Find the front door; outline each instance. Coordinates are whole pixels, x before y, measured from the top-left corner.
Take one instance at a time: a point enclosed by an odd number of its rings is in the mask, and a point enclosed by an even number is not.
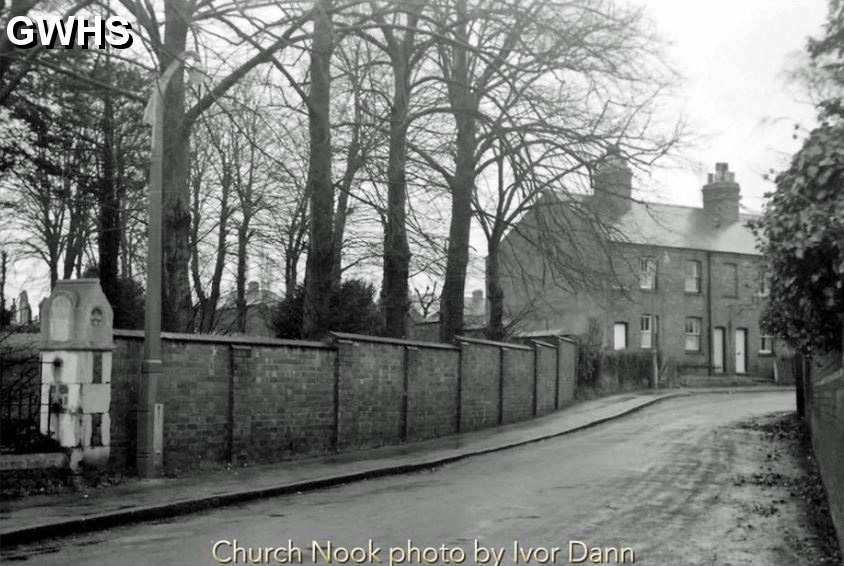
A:
[[[721,327],[717,327],[713,329],[713,367],[714,373],[724,373],[725,358],[724,353],[725,355],[725,328]]]
[[[735,372],[738,374],[744,374],[747,370],[746,358],[747,348],[747,330],[743,328],[737,328],[735,335]]]

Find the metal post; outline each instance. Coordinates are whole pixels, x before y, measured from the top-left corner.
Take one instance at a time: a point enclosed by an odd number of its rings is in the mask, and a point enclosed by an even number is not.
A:
[[[153,87],[147,110],[147,122],[151,124],[151,155],[148,204],[148,230],[147,275],[145,299],[144,357],[141,370],[141,378],[138,389],[136,462],[138,474],[142,477],[155,477],[160,475],[163,464],[162,448],[155,449],[155,439],[162,432],[156,430],[155,408],[159,378],[162,374],[161,345],[161,284],[162,262],[162,190],[164,107],[164,95],[172,76],[181,68],[186,56],[198,57],[192,53],[182,53],[172,61]]]

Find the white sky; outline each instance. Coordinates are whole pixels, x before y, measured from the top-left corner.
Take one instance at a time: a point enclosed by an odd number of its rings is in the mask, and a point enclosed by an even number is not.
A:
[[[700,188],[717,161],[727,161],[741,186],[744,207],[759,211],[763,194],[774,187],[761,176],[770,169],[781,170],[802,141],[792,139],[795,123],[810,129],[814,122],[814,107],[798,101],[800,91],[787,83],[784,73],[805,48],[807,36],[819,34],[826,15],[827,0],[639,0],[645,7],[659,34],[670,42],[667,54],[674,67],[684,76],[675,108],[665,109],[668,115],[683,113],[696,139],[695,145],[684,151],[675,165],[638,175],[634,183],[646,199],[696,206],[701,206]],[[42,262],[25,261],[11,266],[7,298],[16,297],[21,289],[27,289],[34,310],[47,290],[46,271]],[[467,283],[467,290],[482,287],[482,266],[474,265]],[[485,247],[482,239],[472,238],[477,251],[482,254]]]
[[[761,207],[763,193],[773,190],[773,183],[763,180],[762,175],[770,169],[780,170],[788,163],[789,157],[800,147],[801,141],[792,139],[795,123],[810,129],[814,123],[815,110],[810,104],[798,102],[800,90],[786,81],[785,72],[805,49],[807,37],[820,35],[827,11],[827,0],[641,0],[661,36],[670,41],[668,57],[685,78],[678,103],[697,139],[695,145],[682,155],[692,163],[680,164],[684,170],[653,170],[651,179],[639,177],[637,188],[656,191],[667,201],[701,207],[700,189],[717,161],[727,161],[741,186],[743,207],[758,211]]]

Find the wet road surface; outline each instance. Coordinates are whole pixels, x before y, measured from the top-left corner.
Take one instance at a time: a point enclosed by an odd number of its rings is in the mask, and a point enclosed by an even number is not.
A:
[[[606,564],[627,563],[663,565],[780,565],[806,563],[787,537],[804,538],[800,505],[783,505],[772,518],[754,517],[751,511],[759,494],[740,487],[735,478],[753,472],[771,453],[754,431],[736,425],[751,418],[794,410],[794,391],[703,395],[667,400],[634,414],[583,431],[515,449],[477,457],[430,471],[356,483],[316,492],[271,499],[158,522],[133,525],[72,538],[59,539],[3,551],[0,557],[4,563],[79,565],[214,564],[211,547],[220,540],[216,553],[224,561],[233,557],[231,540],[243,548],[280,547],[284,550],[251,556],[271,565],[298,555],[287,547],[299,547],[304,564],[327,563],[318,552],[314,562],[312,540],[325,552],[328,541],[340,552],[335,563],[343,563],[344,550],[371,545],[381,549],[373,558],[355,554],[345,563],[385,562],[405,558],[404,563],[445,564],[465,556],[464,564],[476,564],[475,546],[502,552],[501,564],[569,563],[569,541],[582,541],[586,546],[574,544],[574,559],[584,556],[585,548],[620,549],[602,551]],[[786,459],[780,463],[788,474],[794,465]],[[408,545],[420,552],[408,557]],[[250,556],[242,554],[240,563],[249,563]]]

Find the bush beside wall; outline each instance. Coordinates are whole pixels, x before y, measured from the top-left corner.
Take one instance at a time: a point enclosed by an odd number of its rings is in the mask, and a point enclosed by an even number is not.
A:
[[[604,351],[596,344],[583,341],[578,344],[576,360],[577,394],[578,398],[588,398],[595,395],[652,387],[653,375],[653,351]]]

